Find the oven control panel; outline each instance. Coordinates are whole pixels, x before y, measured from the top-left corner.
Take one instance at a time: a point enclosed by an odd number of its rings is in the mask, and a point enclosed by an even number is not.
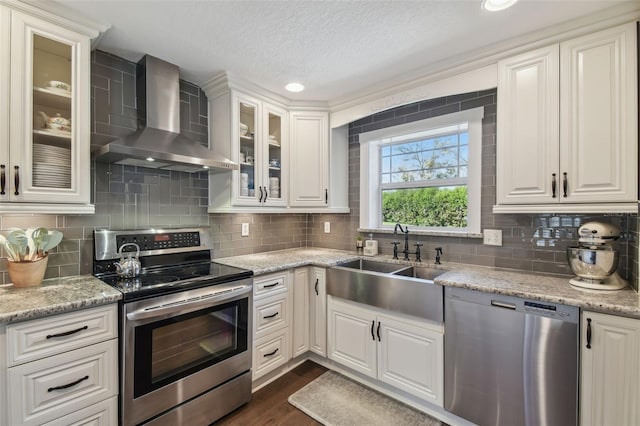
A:
[[[134,243],[138,245],[141,251],[159,250],[179,248],[190,247],[198,247],[201,245],[200,238],[200,232],[172,232],[149,234],[142,233],[138,234],[128,234],[116,235],[116,245],[118,248],[127,243]],[[136,251],[135,246],[128,246],[123,248],[123,252]]]

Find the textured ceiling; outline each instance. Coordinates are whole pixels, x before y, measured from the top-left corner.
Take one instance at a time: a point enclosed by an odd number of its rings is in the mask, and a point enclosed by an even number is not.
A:
[[[120,0],[56,0],[93,20],[112,25],[99,42],[98,48],[133,61],[139,60],[143,54],[150,54],[180,66],[182,78],[200,85],[224,70],[288,98],[303,100],[334,100],[359,91],[402,81],[433,63],[603,9],[621,3],[633,3],[637,1],[521,0],[509,10],[491,13],[481,10],[481,0],[337,1],[266,0],[262,1]],[[307,89],[299,94],[289,94],[282,87],[291,80],[303,83]]]

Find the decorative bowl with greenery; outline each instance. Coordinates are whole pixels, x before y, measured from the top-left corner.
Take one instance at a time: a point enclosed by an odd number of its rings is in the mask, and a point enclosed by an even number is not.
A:
[[[49,251],[57,246],[63,240],[63,234],[55,229],[50,231],[42,227],[25,229],[11,228],[7,236],[0,235],[0,243],[4,246],[8,261],[8,269],[10,278],[15,287],[21,287],[38,286],[42,281],[46,269]]]

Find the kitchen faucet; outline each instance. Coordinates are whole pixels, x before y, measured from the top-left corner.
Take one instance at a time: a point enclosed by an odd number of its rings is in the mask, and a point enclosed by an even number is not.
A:
[[[397,236],[398,228],[404,235],[404,248],[402,252],[404,255],[404,260],[409,261],[409,254],[413,254],[409,250],[409,244],[408,235],[409,231],[408,226],[402,227],[401,223],[396,223],[394,230],[394,235]],[[415,253],[417,262],[421,262],[421,254],[420,247],[424,244],[420,243],[415,243],[416,249]],[[398,242],[394,241],[392,244],[394,245],[393,256],[394,259],[398,259],[398,252],[397,248]]]

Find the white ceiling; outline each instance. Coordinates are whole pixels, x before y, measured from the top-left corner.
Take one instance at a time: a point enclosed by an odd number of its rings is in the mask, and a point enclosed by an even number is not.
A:
[[[419,75],[419,70],[440,61],[623,3],[635,3],[639,1],[597,0],[521,0],[508,10],[490,13],[480,9],[481,0],[354,0],[332,1],[288,0],[216,0],[56,0],[90,19],[112,25],[99,41],[97,48],[136,62],[146,53],[180,66],[181,78],[200,85],[223,70],[291,99],[328,101],[341,98],[360,91],[404,81],[409,76]],[[291,80],[303,83],[307,89],[299,94],[290,94],[282,87]]]

